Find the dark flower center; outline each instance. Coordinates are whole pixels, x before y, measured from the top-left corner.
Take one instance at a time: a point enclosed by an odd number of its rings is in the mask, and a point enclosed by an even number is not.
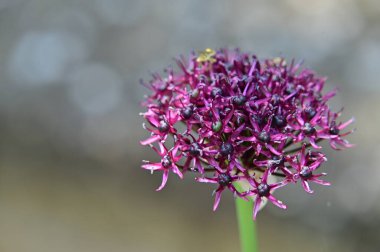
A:
[[[159,122],[158,130],[161,132],[167,132],[169,129],[169,125],[166,121],[162,120]]]
[[[212,98],[216,98],[217,96],[221,96],[222,94],[222,90],[219,88],[213,88],[211,92],[211,96]]]
[[[271,99],[271,100],[273,104],[274,105],[278,105],[281,99],[281,98],[278,94],[274,94]]]
[[[167,168],[171,166],[172,165],[172,161],[171,161],[169,156],[164,156],[161,162],[162,166],[165,168]]]
[[[157,90],[161,91],[165,91],[167,88],[167,83],[163,82],[165,83],[161,83],[161,84],[157,86]]]
[[[329,133],[333,135],[339,135],[340,131],[339,129],[335,124],[335,122],[333,122],[330,127],[329,129]]]
[[[316,110],[311,107],[306,107],[304,110],[305,115],[307,119],[311,119],[315,116],[316,112]]]
[[[245,118],[242,116],[238,116],[236,119],[236,125],[239,126],[240,126],[245,122]]]
[[[257,192],[260,197],[265,197],[269,196],[270,190],[270,189],[269,185],[265,183],[260,183],[262,184],[259,184],[257,188]]]
[[[337,127],[333,127],[329,129],[330,134],[335,135],[339,135],[340,131]]]
[[[274,81],[278,81],[282,78],[281,77],[277,75],[273,75],[272,80]]]
[[[251,117],[253,121],[257,123],[257,124],[261,126],[262,125],[264,124],[264,121],[262,117],[258,115],[254,114],[251,116]]]
[[[274,126],[279,127],[277,128],[282,128],[282,127],[286,126],[286,118],[284,116],[280,115],[277,115],[273,117],[273,122]]]
[[[194,109],[193,111],[193,106],[189,105],[191,106],[186,107],[181,110],[181,115],[182,115],[184,119],[188,119],[193,115]]]
[[[290,94],[294,92],[295,91],[295,87],[294,84],[290,83],[286,86],[285,91],[285,93],[288,94]]]
[[[310,179],[312,176],[312,172],[309,167],[305,166],[304,166],[300,172],[300,174],[299,172],[301,178],[306,179]]]
[[[212,128],[213,132],[218,132],[220,131],[222,127],[222,123],[219,121],[217,121],[212,124]]]
[[[226,107],[223,112],[225,114],[223,115],[227,115],[230,111],[231,113],[231,108],[227,107]]]
[[[283,166],[285,162],[285,158],[282,156],[274,156],[273,155],[272,160],[276,167],[277,166]]]
[[[311,124],[309,123],[305,123],[304,127],[304,131],[307,135],[311,135],[315,133],[316,131],[315,127],[311,126]]]
[[[199,156],[201,152],[201,149],[198,143],[192,143],[189,149],[189,153],[193,156]]]
[[[232,178],[229,174],[225,173],[221,173],[223,174],[219,174],[218,177],[218,183],[223,186],[227,186],[227,185],[231,184],[232,180]]]
[[[238,106],[242,106],[246,101],[246,97],[242,95],[237,96],[233,97],[232,101],[234,105]]]
[[[213,113],[212,110],[208,110],[208,112],[206,112],[208,117],[212,118],[213,117]],[[218,109],[216,109],[218,114],[219,114],[219,113]]]
[[[232,154],[234,150],[234,148],[232,144],[228,142],[224,143],[223,142],[220,148],[220,154],[223,156],[227,156]]]
[[[270,77],[269,74],[270,73],[266,73],[260,76],[259,77],[259,78],[263,83],[267,81],[268,81],[269,77]],[[258,74],[258,72],[254,72],[256,73],[257,76]]]
[[[266,131],[262,131],[259,135],[258,138],[259,140],[265,143],[268,143],[270,140],[270,136]]]

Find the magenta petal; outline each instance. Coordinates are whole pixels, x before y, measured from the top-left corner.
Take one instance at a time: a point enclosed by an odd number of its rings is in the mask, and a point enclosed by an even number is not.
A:
[[[355,146],[354,144],[350,144],[349,142],[345,140],[337,139],[336,142],[338,144],[341,146],[345,147],[346,148],[350,148]]]
[[[152,170],[150,171],[160,170],[162,167],[163,166],[159,163],[153,163],[149,164],[144,164],[141,166],[143,169]]]
[[[245,172],[246,170],[240,163],[238,160],[235,160],[235,164],[238,169],[242,172]]]
[[[256,154],[259,155],[260,154],[262,149],[262,145],[260,144],[258,144],[256,150]]]
[[[186,172],[188,170],[191,163],[192,159],[191,157],[187,157],[187,158],[183,166],[183,172]]]
[[[295,91],[293,92],[284,98],[285,101],[289,100],[291,98],[298,93],[296,92],[298,91]]]
[[[180,171],[176,165],[173,165],[173,172],[178,175],[181,179],[183,179],[183,175],[181,171]]]
[[[285,209],[288,207],[284,204],[283,203],[283,202],[277,199],[272,195],[271,194],[268,198],[273,204],[280,208]]]
[[[312,145],[313,148],[317,149],[321,149],[322,147],[317,145],[314,139],[312,138],[309,139],[311,145]]]
[[[226,124],[230,121],[234,113],[234,109],[232,109],[227,115],[224,119],[224,123],[225,122],[224,124]]]
[[[325,160],[324,158],[321,158],[317,160],[310,165],[309,166],[310,169],[312,170],[316,170]]]
[[[253,73],[256,67],[257,63],[257,61],[254,61],[252,64],[248,74],[248,76],[252,76]]]
[[[157,135],[154,135],[145,140],[139,142],[143,145],[148,145],[153,143],[159,140],[160,140],[161,136]]]
[[[292,158],[288,159],[287,162],[291,165],[293,169],[298,170],[299,170],[299,166],[298,163],[297,163],[292,160]]]
[[[204,173],[204,169],[199,160],[196,159],[195,161],[195,165],[199,172],[202,174]]]
[[[197,183],[198,182],[205,183],[213,183],[213,184],[217,183],[217,181],[213,179],[205,178],[196,178]]]
[[[326,134],[322,132],[323,133],[318,133],[317,136],[318,138],[327,139],[335,138],[338,137],[333,135],[327,134]]]
[[[311,178],[310,181],[312,181],[318,184],[325,185],[325,186],[329,186],[332,184],[330,182],[324,181],[320,179],[315,178]]]
[[[338,148],[335,141],[330,141],[330,145],[332,149],[337,150],[341,150],[341,148]]]
[[[276,155],[278,155],[278,156],[282,154],[282,153],[278,151],[270,144],[266,144],[266,146],[270,151]]]
[[[248,137],[242,137],[239,139],[246,141],[253,142],[257,141],[257,138],[255,136],[252,136]]]
[[[272,117],[269,118],[267,123],[263,129],[265,131],[269,131],[271,126],[272,121]]]
[[[320,109],[315,116],[314,116],[310,122],[312,125],[315,125],[320,118],[320,117],[322,113],[322,112]]]
[[[327,101],[329,100],[336,95],[337,91],[337,89],[335,89],[325,94],[323,97],[324,100]]]
[[[163,173],[162,182],[159,188],[156,189],[156,191],[159,191],[163,189],[166,184],[168,179],[169,171],[167,170],[166,169]]]
[[[270,185],[271,190],[275,190],[284,186],[288,184],[290,182],[286,181],[284,181],[274,184]]]
[[[246,126],[243,124],[233,132],[231,136],[231,139],[235,139],[239,136],[241,132]]]
[[[253,178],[249,178],[248,181],[253,187],[257,188],[259,184],[254,177]]]
[[[355,121],[355,118],[352,118],[346,122],[341,124],[341,125],[338,126],[338,129],[341,130],[343,129]]]
[[[253,212],[253,218],[255,221],[258,212],[260,208],[261,202],[262,201],[261,197],[257,196],[254,203]]]
[[[300,125],[304,125],[305,123],[303,119],[299,116],[297,116],[296,119]]]
[[[215,199],[213,207],[213,211],[217,211],[216,210],[220,202],[222,191],[221,189],[220,189],[216,191],[215,195]]]
[[[263,174],[261,178],[261,182],[266,184],[267,182],[267,181],[269,174],[269,169],[266,169]]]
[[[305,191],[311,194],[312,193],[314,192],[311,190],[309,185],[307,181],[302,180],[302,185]]]

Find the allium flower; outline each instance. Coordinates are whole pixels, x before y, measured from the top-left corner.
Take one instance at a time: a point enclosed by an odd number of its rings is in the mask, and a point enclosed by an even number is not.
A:
[[[195,173],[197,182],[216,184],[214,210],[218,207],[222,193],[227,189],[237,197],[245,199],[252,197],[255,201],[253,213],[254,219],[264,200],[268,200],[278,207],[285,209],[285,205],[273,196],[273,192],[291,183],[300,182],[306,192],[311,193],[309,182],[325,185],[330,185],[319,177],[327,175],[317,171],[326,160],[319,142],[326,139],[334,150],[352,146],[344,137],[353,132],[344,130],[353,122],[353,118],[343,123],[338,120],[342,112],[332,112],[327,103],[336,94],[336,90],[324,93],[325,78],[317,76],[313,71],[301,68],[301,64],[294,61],[287,63],[281,58],[259,60],[256,56],[236,50],[221,49],[217,51],[208,49],[198,54],[192,52],[188,59],[181,57],[176,60],[179,68],[178,73],[172,68],[167,69],[164,77],[154,73],[152,80],[142,84],[152,91],[142,104],[148,109],[142,115],[150,125],[143,125],[152,135],[140,143],[152,147],[160,157],[160,162],[145,162],[142,167],[151,171],[162,171],[163,175],[162,182],[157,191],[165,187],[170,172],[181,178],[187,173]],[[243,183],[250,186],[241,191]],[[272,179],[277,177],[277,182],[267,182]]]
[[[305,191],[309,193],[313,193],[314,192],[310,189],[309,182],[313,181],[312,182],[323,185],[330,185],[330,183],[319,179],[319,177],[328,175],[326,173],[316,174],[312,174],[326,159],[322,153],[308,151],[310,152],[306,153],[306,145],[303,145],[300,153],[290,156],[292,155],[287,156],[287,160],[288,162],[294,170],[294,173],[285,167],[282,168],[284,172],[289,181],[295,181],[293,182],[301,181],[303,187]]]
[[[162,182],[161,186],[157,189],[157,191],[161,190],[165,186],[168,179],[169,171],[171,170],[178,175],[181,179],[183,178],[183,174],[182,173],[179,169],[176,163],[181,159],[181,155],[176,155],[179,145],[177,145],[173,148],[169,150],[165,147],[163,143],[158,143],[160,150],[151,145],[151,146],[161,158],[161,161],[158,163],[151,163],[147,161],[144,161],[147,163],[142,165],[142,168],[149,170],[153,173],[155,171],[159,171],[157,170],[163,171],[163,175]]]
[[[272,194],[275,190],[287,184],[289,182],[285,180],[281,182],[273,184],[268,184],[268,177],[270,173],[270,169],[266,169],[264,173],[261,178],[261,181],[259,182],[254,178],[248,177],[249,181],[253,188],[253,189],[242,195],[245,196],[253,196],[255,197],[255,201],[253,209],[253,218],[255,219],[256,217],[262,202],[262,198],[266,198],[274,204],[280,208],[284,209],[288,208],[282,202],[275,198]]]
[[[217,166],[215,167],[216,171],[213,178],[200,177],[195,179],[199,182],[208,183],[218,184],[218,188],[214,191],[215,195],[215,199],[213,208],[214,212],[217,208],[219,204],[223,190],[227,188],[231,191],[236,195],[238,195],[242,197],[240,191],[239,193],[233,184],[233,182],[239,181],[243,177],[236,175],[233,174],[233,170],[229,168],[224,171],[219,168]]]

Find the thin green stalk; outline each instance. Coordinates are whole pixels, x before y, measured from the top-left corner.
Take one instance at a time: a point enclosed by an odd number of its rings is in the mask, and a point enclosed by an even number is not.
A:
[[[241,247],[241,252],[258,252],[258,243],[256,231],[255,222],[252,218],[252,212],[253,204],[252,200],[246,201],[236,196],[236,208],[238,224],[239,228],[239,232]]]

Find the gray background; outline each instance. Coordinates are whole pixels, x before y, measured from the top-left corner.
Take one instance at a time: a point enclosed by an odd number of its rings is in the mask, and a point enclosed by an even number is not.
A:
[[[376,0],[321,0],[315,1],[295,0],[275,1],[213,0],[172,1],[80,0],[0,0],[0,251],[13,252],[112,251],[239,251],[232,194],[225,195],[217,212],[212,214],[212,186],[194,183],[192,176],[180,181],[172,175],[165,190],[158,193],[154,191],[161,179],[159,174],[151,175],[139,167],[142,159],[155,159],[151,151],[139,145],[138,141],[149,135],[141,128],[142,119],[137,115],[142,109],[139,104],[145,91],[139,84],[139,78],[149,79],[149,71],[161,71],[175,56],[208,47],[240,47],[261,57],[281,56],[305,60],[305,65],[329,77],[328,90],[337,85],[341,91],[332,104],[337,108],[345,106],[343,120],[355,115],[357,132],[349,138],[357,147],[339,153],[326,150],[329,160],[325,167],[329,172],[327,179],[334,184],[328,188],[315,185],[316,195],[307,195],[299,187],[291,186],[276,195],[289,205],[286,212],[270,205],[259,214],[258,224],[261,251],[380,251],[380,171],[379,167],[380,83],[380,2]]]

